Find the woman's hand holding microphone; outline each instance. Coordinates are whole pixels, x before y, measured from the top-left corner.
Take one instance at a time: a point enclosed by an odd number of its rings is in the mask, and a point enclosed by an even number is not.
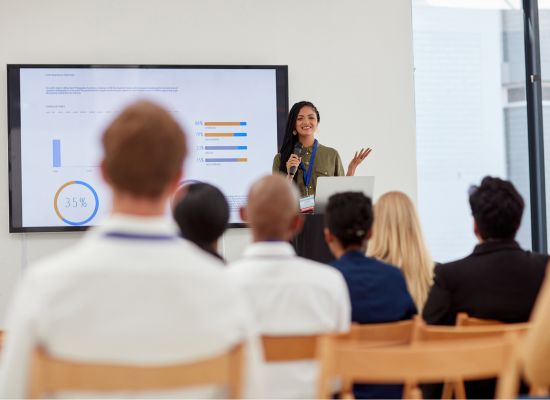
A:
[[[291,154],[291,155],[286,163],[287,174],[287,178],[292,180],[301,162],[301,157],[299,157],[295,154]]]

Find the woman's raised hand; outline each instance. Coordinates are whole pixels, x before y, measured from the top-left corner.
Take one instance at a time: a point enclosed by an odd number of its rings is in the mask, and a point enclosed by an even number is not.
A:
[[[362,148],[360,151],[356,152],[354,156],[348,165],[347,176],[354,176],[356,169],[371,152],[373,150],[370,148]]]

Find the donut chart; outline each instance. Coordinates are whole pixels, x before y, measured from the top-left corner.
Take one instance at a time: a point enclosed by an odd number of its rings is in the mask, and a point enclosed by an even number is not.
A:
[[[55,194],[53,203],[55,212],[61,221],[72,226],[79,226],[88,224],[97,214],[99,207],[99,198],[95,189],[89,183],[79,180],[69,181],[60,186]]]

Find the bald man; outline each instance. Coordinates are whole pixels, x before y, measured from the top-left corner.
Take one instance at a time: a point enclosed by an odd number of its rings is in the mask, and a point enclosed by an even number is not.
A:
[[[298,257],[288,242],[302,227],[302,219],[298,207],[299,202],[298,193],[291,183],[280,175],[262,177],[249,191],[247,207],[241,210],[241,216],[249,225],[252,231],[253,243],[247,247],[241,260],[230,265],[229,271],[242,285],[248,297],[261,333],[268,335],[302,335],[332,332],[346,332],[349,328],[351,314],[348,290],[342,275],[339,271],[326,265]],[[315,384],[317,376],[317,365],[313,360],[287,363],[271,363],[266,366],[268,396],[274,398],[315,398]]]

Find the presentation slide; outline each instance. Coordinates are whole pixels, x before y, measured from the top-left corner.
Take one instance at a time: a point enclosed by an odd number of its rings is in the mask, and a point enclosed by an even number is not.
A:
[[[263,175],[271,173],[272,159],[277,150],[277,102],[276,69],[171,68],[20,68],[20,143],[21,227],[73,227],[97,225],[110,210],[110,191],[100,176],[99,166],[102,156],[101,135],[110,122],[126,105],[139,99],[151,100],[165,107],[182,126],[187,134],[189,153],[184,166],[184,181],[199,181],[211,183],[219,187],[226,196],[231,208],[231,223],[240,223],[238,209],[245,204],[247,192],[252,182]]]

